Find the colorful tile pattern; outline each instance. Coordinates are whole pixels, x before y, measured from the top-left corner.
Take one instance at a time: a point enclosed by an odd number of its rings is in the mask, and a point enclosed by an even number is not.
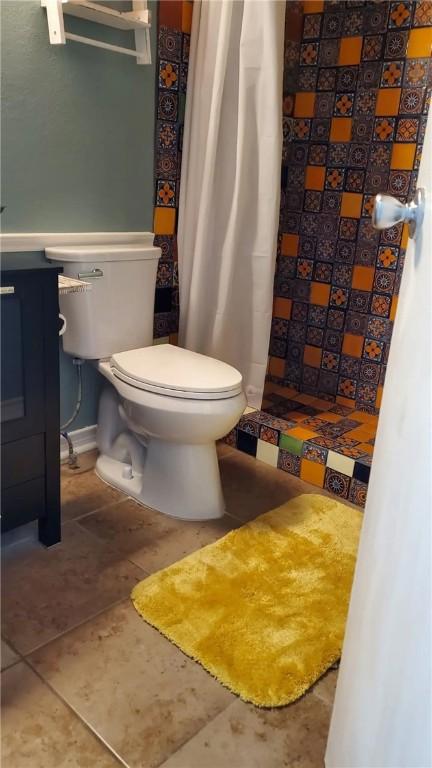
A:
[[[158,7],[157,91],[157,119],[155,129],[155,198],[154,221],[155,243],[163,250],[157,274],[155,304],[154,338],[169,337],[173,344],[178,328],[179,305],[178,300],[177,226],[181,164],[182,143],[192,12],[192,0],[160,0]]]
[[[380,234],[370,226],[375,194],[386,191],[405,202],[415,187],[427,113],[431,81],[432,3],[425,0],[413,2],[307,0],[287,3],[285,38],[284,121],[293,120],[294,139],[287,130],[283,148],[281,210],[270,351],[269,378],[273,382],[374,414],[380,403],[408,233],[396,226]],[[336,480],[327,473],[325,483],[337,486]],[[356,486],[356,499],[365,490]]]
[[[360,410],[285,388],[267,381],[262,410],[251,411],[241,417],[237,426],[225,439],[228,444],[266,463],[296,476],[314,485],[327,490],[360,506],[365,504],[378,417]]]

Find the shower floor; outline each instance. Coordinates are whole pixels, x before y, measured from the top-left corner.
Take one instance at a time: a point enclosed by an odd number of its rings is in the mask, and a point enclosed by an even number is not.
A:
[[[365,504],[377,425],[378,416],[324,400],[267,382],[261,410],[247,409],[234,430],[226,438],[227,443],[258,459],[361,506]]]

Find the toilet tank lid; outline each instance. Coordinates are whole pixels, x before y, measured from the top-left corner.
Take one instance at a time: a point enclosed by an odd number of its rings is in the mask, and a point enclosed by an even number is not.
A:
[[[111,367],[114,373],[123,374],[136,381],[169,390],[202,393],[224,392],[232,394],[234,389],[235,393],[241,392],[242,376],[235,368],[219,360],[169,344],[160,344],[149,347],[117,353],[111,357]]]
[[[82,245],[49,247],[44,250],[47,258],[55,261],[76,262],[88,262],[129,261],[159,259],[161,254],[161,249],[157,247],[141,244],[129,243],[131,244]]]

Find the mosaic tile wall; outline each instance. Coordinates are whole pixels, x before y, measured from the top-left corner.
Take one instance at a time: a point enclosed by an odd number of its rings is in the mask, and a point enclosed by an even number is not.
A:
[[[310,1],[305,3],[287,2],[284,86],[284,144],[282,164],[282,197],[269,368],[270,380],[309,394],[375,414],[379,408],[408,234],[399,225],[380,233],[370,226],[374,194],[386,191],[406,202],[415,188],[428,107],[431,80],[432,2]]]
[[[159,264],[156,285],[154,338],[168,337],[174,342],[178,327],[178,270],[176,237],[181,164],[182,138],[184,120],[192,12],[192,0],[160,0],[158,7],[158,31],[156,107],[155,150],[155,198],[154,221],[155,245],[161,246],[162,254]]]

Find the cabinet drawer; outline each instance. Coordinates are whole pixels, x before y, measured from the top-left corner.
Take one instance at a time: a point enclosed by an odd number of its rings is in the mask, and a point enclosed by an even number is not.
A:
[[[45,478],[41,477],[7,489],[2,489],[1,498],[2,515],[1,526],[2,531],[6,531],[44,516],[45,512]]]
[[[1,454],[2,488],[8,488],[28,481],[43,475],[45,471],[45,434],[35,435],[19,440],[3,444]]]

